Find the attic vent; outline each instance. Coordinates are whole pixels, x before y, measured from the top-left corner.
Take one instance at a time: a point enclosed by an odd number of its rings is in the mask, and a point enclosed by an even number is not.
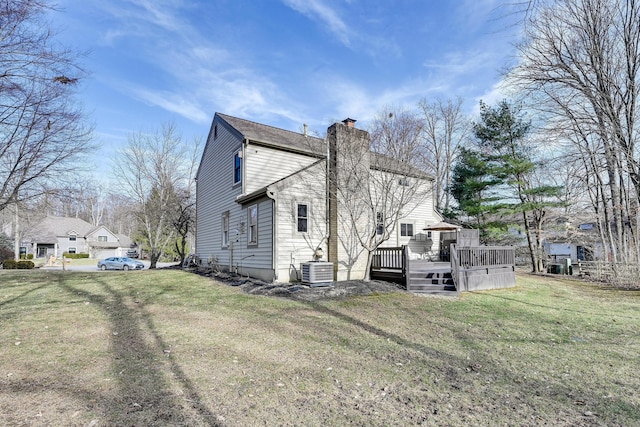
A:
[[[302,282],[310,284],[312,286],[322,284],[326,284],[333,281],[333,263],[329,262],[310,262],[301,264],[302,276]]]

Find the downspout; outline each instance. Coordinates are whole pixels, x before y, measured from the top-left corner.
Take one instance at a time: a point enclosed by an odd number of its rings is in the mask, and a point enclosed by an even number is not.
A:
[[[273,204],[272,213],[272,266],[274,273],[274,282],[278,280],[278,271],[277,267],[278,261],[278,247],[276,243],[278,234],[277,229],[277,205],[277,193],[269,188],[267,188],[266,194],[268,198],[272,199],[272,206]]]
[[[246,162],[247,160],[246,155],[248,151],[249,139],[245,138],[242,145],[241,169],[241,194],[246,194],[245,189],[246,191],[246,173],[247,167]]]

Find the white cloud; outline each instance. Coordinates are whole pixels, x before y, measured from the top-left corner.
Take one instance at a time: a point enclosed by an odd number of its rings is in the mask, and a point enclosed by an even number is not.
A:
[[[351,39],[349,28],[345,22],[335,13],[335,9],[321,0],[282,0],[284,4],[302,14],[328,28],[331,33],[343,44],[348,47],[351,45],[350,37]]]

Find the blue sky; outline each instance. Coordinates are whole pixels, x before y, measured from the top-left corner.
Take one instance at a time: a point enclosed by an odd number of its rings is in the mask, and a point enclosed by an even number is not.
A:
[[[58,0],[59,11],[51,15],[52,25],[59,29],[61,42],[88,54],[80,62],[91,75],[80,87],[80,98],[96,127],[96,140],[103,145],[102,154],[125,142],[131,133],[160,129],[161,123],[174,122],[185,138],[207,135],[213,115],[216,111],[296,131],[306,122],[311,130],[322,132],[333,122],[352,116],[364,128],[378,110],[388,106],[414,108],[420,99],[464,97],[466,112],[474,112],[480,98],[491,103],[502,98],[497,87],[501,80],[499,69],[510,59],[516,30],[500,7],[503,0],[91,0]]]

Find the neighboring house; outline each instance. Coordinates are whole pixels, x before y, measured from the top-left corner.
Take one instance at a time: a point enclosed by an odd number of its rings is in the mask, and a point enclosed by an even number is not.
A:
[[[340,189],[331,191],[331,179],[331,166],[334,174],[341,175],[342,151],[358,149],[367,181],[357,185],[372,186],[376,176],[393,176],[398,186],[415,186],[429,192],[429,197],[406,209],[407,214],[393,224],[391,236],[383,245],[392,247],[408,244],[414,258],[439,252],[438,232],[423,232],[423,228],[443,220],[433,208],[432,178],[420,171],[399,174],[392,165],[380,166],[380,156],[370,152],[369,134],[354,127],[351,120],[330,126],[326,140],[301,133],[292,132],[218,113],[214,117],[197,175],[196,212],[196,255],[204,261],[229,270],[268,281],[286,282],[300,280],[300,264],[312,261],[321,251],[334,266],[334,280],[359,279],[365,275],[367,257],[344,219],[347,214],[342,207],[350,200],[335,200]],[[374,218],[364,210],[357,220],[364,228],[385,220],[381,212]]]
[[[116,235],[104,226],[96,227],[79,218],[59,217],[48,216],[30,229],[24,232],[20,249],[21,254],[32,254],[37,258],[45,258],[50,256],[61,257],[63,253],[88,253],[91,258],[102,258],[112,256],[126,256],[127,251],[132,247],[133,243],[129,237],[122,235]]]
[[[550,259],[555,260],[570,259],[574,262],[581,261],[605,260],[605,255],[604,246],[599,235],[597,223],[593,222],[584,222],[575,226],[566,221],[564,233],[551,234],[544,241],[545,252],[549,255]]]

